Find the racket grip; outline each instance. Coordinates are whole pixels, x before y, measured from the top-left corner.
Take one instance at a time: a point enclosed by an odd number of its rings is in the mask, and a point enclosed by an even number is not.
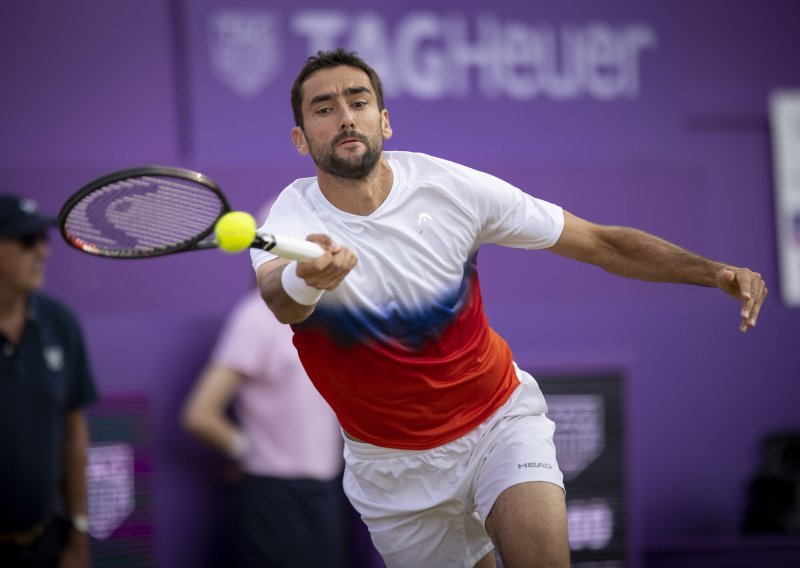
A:
[[[300,238],[285,236],[280,236],[264,233],[257,233],[257,238],[254,246],[273,253],[284,258],[305,262],[311,261],[323,255],[325,251],[317,244]]]

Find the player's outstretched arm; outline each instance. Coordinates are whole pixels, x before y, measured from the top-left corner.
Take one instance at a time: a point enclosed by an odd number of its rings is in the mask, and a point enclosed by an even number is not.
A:
[[[743,333],[755,325],[767,292],[767,288],[760,274],[749,269],[732,266],[709,260],[669,242],[639,230],[626,227],[596,225],[564,211],[565,225],[559,240],[549,250],[563,256],[596,265],[613,274],[649,281],[682,283],[717,287],[741,302],[741,323],[739,328]]]
[[[308,236],[308,240],[317,243],[325,250],[325,254],[315,260],[307,262],[288,261],[280,258],[267,262],[258,269],[257,278],[262,297],[280,322],[292,324],[301,322],[310,316],[323,292],[335,289],[355,266],[358,260],[354,252],[347,248],[334,242],[328,235],[315,234]]]

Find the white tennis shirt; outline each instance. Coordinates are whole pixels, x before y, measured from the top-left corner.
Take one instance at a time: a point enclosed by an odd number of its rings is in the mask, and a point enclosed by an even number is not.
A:
[[[421,153],[384,152],[395,178],[387,199],[371,215],[361,216],[338,210],[324,197],[315,178],[298,179],[279,195],[264,226],[271,232],[304,238],[310,233],[324,233],[356,252],[360,262],[336,290],[325,292],[310,318],[294,327],[294,342],[309,377],[334,410],[346,431],[367,442],[388,447],[420,449],[447,443],[477,426],[505,402],[518,383],[509,347],[489,326],[484,314],[477,275],[477,250],[482,244],[491,243],[518,248],[539,249],[554,245],[564,225],[562,208],[531,196],[495,176]],[[255,270],[276,255],[255,249],[251,253]]]

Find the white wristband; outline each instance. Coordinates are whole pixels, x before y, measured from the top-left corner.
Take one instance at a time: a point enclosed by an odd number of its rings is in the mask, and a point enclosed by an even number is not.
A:
[[[78,532],[86,534],[89,533],[90,527],[88,516],[85,514],[77,514],[72,517],[71,522],[72,527]]]
[[[293,261],[285,266],[281,275],[281,281],[285,293],[296,302],[301,305],[310,306],[318,302],[324,291],[307,285],[303,279],[297,276],[296,271],[297,265],[297,261]]]

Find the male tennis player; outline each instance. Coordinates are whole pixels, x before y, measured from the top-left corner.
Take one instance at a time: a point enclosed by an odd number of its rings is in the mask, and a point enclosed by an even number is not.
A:
[[[261,250],[252,253],[262,295],[280,321],[293,324],[295,345],[311,380],[336,413],[345,434],[345,492],[370,529],[373,542],[391,568],[495,566],[494,547],[507,567],[569,565],[565,493],[553,445],[554,424],[545,416],[547,407],[534,378],[515,366],[508,344],[489,327],[483,310],[476,268],[477,249],[484,243],[551,251],[630,278],[718,287],[741,302],[741,332],[754,326],[767,291],[759,274],[706,259],[638,230],[592,224],[483,172],[423,154],[382,151],[383,143],[392,133],[379,79],[374,70],[356,55],[340,49],[310,57],[294,83],[291,97],[296,125],[291,134],[299,154],[312,156],[318,176],[295,181],[280,194],[266,224],[272,231],[308,238],[327,249],[315,262],[291,263]]]

